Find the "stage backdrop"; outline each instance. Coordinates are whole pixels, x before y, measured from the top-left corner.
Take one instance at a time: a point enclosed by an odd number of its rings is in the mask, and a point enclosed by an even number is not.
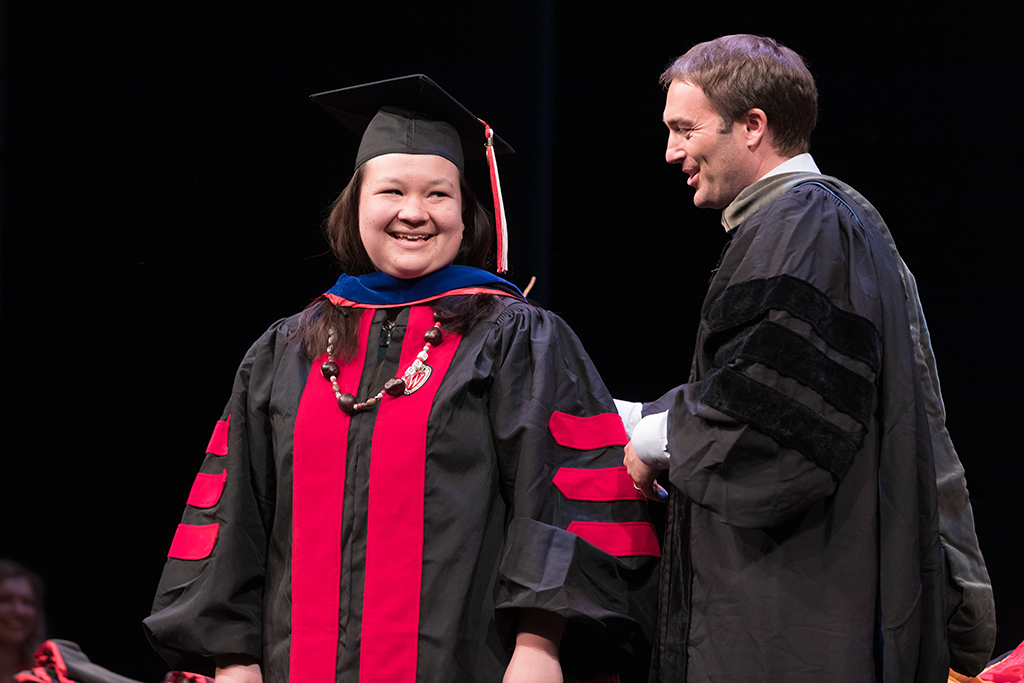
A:
[[[918,281],[935,344],[952,434],[967,471],[980,540],[994,581],[1001,630],[997,652],[1024,640],[1024,595],[1020,586],[1021,379],[1022,211],[1019,197],[1022,99],[1021,12],[974,2],[955,13],[897,17],[867,8],[794,13],[705,5],[624,3],[612,10],[542,2],[404,3],[290,3],[278,5],[21,1],[0,4],[5,43],[2,71],[0,218],[0,476],[3,512],[0,554],[29,564],[46,579],[51,634],[79,642],[94,661],[141,680],[157,680],[165,667],[147,647],[140,626],[205,445],[230,389],[235,368],[250,344],[271,322],[300,310],[337,277],[319,230],[325,208],[349,178],[356,140],[308,100],[309,93],[410,73],[425,72],[493,126],[518,152],[500,162],[511,236],[512,280],[521,286],[536,274],[535,298],[571,323],[617,397],[649,401],[687,378],[700,303],[724,240],[716,212],[696,210],[680,168],[665,164],[660,71],[695,42],[734,32],[771,34],[805,56],[819,82],[821,115],[812,150],[820,167],[859,188],[883,213]],[[479,168],[472,178],[485,201],[488,187]]]

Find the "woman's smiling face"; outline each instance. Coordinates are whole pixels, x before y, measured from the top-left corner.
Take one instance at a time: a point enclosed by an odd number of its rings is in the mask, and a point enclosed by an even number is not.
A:
[[[459,170],[451,161],[435,155],[394,153],[373,158],[364,163],[365,174],[359,198],[359,228],[361,241],[375,267],[388,275],[405,279],[427,275],[452,263],[457,255],[463,236],[462,205]]]

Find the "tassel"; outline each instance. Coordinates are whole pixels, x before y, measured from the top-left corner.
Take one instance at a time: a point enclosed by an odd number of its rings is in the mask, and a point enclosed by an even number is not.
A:
[[[508,238],[504,208],[496,159],[493,144],[494,133],[490,126],[484,121],[480,119],[485,127],[486,140],[485,145],[490,175],[494,207],[496,235],[497,239],[496,262],[496,269],[498,273],[505,273],[508,269]]]

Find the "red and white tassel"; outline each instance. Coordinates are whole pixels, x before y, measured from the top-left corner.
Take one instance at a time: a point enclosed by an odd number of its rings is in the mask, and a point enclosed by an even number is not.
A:
[[[508,238],[504,206],[501,190],[495,151],[493,145],[494,133],[490,126],[480,118],[485,127],[486,142],[485,143],[491,182],[494,205],[496,235],[497,239],[496,259],[497,273],[505,273],[508,269]]]

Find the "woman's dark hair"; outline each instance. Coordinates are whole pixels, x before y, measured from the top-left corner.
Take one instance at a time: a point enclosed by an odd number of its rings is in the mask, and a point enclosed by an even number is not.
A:
[[[352,276],[366,275],[376,270],[363,245],[359,230],[359,201],[365,174],[365,164],[357,168],[349,182],[330,206],[324,226],[325,236],[343,273]],[[301,341],[305,355],[312,360],[326,351],[331,328],[336,331],[334,346],[337,358],[343,361],[352,360],[357,349],[358,323],[362,310],[336,307],[328,299],[321,297],[310,304],[302,314],[296,334]],[[462,200],[463,238],[453,263],[484,269],[488,265],[493,237],[493,225],[489,215],[477,199],[471,187],[460,174],[460,191]],[[445,330],[461,334],[475,322],[486,316],[495,308],[496,302],[492,295],[474,295],[462,297],[449,297],[447,303],[434,302],[435,316]]]
[[[36,620],[32,630],[25,642],[21,645],[22,655],[27,662],[32,662],[32,655],[38,647],[46,638],[45,618],[43,607],[43,600],[45,592],[43,583],[39,576],[16,561],[5,559],[0,559],[0,583],[10,578],[23,578],[27,579],[32,589],[34,606],[36,610]]]

